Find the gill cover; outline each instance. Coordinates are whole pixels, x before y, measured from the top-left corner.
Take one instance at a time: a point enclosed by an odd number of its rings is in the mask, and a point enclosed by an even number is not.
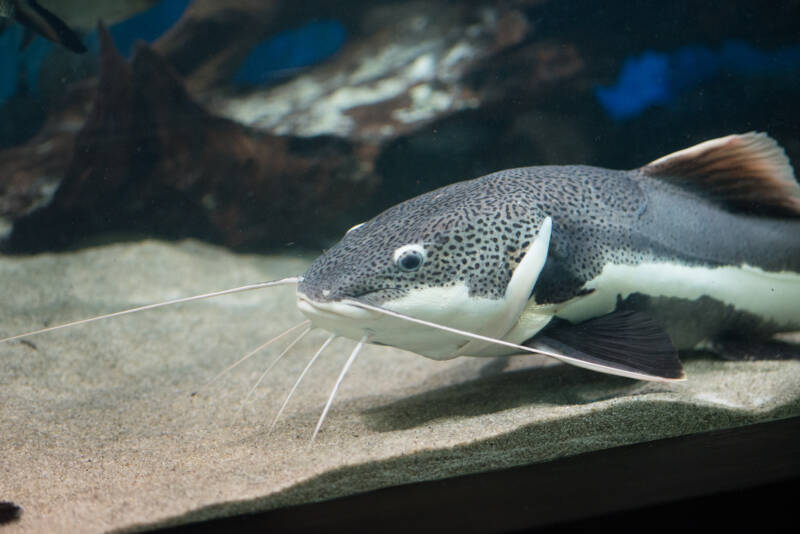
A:
[[[502,340],[517,324],[530,298],[534,286],[546,262],[552,230],[552,218],[548,215],[542,224],[535,240],[531,243],[522,260],[516,268],[506,289],[503,299],[504,304],[493,316],[487,317],[486,326],[480,334]],[[457,355],[476,355],[492,344],[478,340],[471,340],[458,351]]]

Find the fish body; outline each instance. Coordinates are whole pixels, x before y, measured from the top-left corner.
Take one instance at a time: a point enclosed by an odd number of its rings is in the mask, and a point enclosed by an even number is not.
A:
[[[599,371],[646,379],[680,379],[683,375],[675,350],[711,348],[737,340],[742,348],[766,341],[777,332],[800,331],[800,190],[783,150],[767,135],[752,133],[717,139],[671,154],[637,170],[621,171],[585,166],[540,166],[506,170],[438,189],[393,207],[348,232],[341,241],[313,263],[297,285],[298,307],[314,324],[342,336],[398,347],[438,360],[461,356],[494,356],[518,353],[521,346],[542,350],[565,361]],[[408,317],[454,329],[449,331],[411,322]],[[461,331],[482,337],[466,338]]]
[[[570,274],[576,272],[575,258],[553,256],[552,271],[544,273],[538,295],[548,302],[559,303],[557,316],[575,323],[611,312],[620,307],[647,312],[663,325],[679,350],[691,349],[731,334],[740,329],[764,337],[779,332],[800,331],[800,219],[782,219],[730,212],[720,208],[711,201],[698,197],[675,184],[636,171],[613,179],[616,184],[627,183],[625,191],[637,191],[639,211],[619,235],[604,233],[592,248],[605,256],[570,284]],[[569,298],[576,288],[593,290],[590,294]]]

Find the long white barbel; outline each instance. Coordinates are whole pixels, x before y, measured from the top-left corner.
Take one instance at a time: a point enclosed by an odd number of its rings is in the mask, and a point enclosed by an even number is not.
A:
[[[293,395],[304,377],[318,358],[327,347],[337,336],[333,334],[326,339],[326,340],[307,364],[294,384],[277,413],[270,427],[270,431],[274,428]]]
[[[248,399],[257,388],[269,372],[287,353],[311,331],[313,327],[307,327],[301,334],[286,346],[281,352],[267,367],[262,373],[255,384],[251,388],[246,395],[241,404],[240,411],[243,410]]]
[[[315,439],[322,425],[329,410],[340,385],[353,362],[367,340],[367,335],[363,336],[354,349],[346,362],[337,380],[325,406],[317,424],[309,444],[309,449],[313,444]]]
[[[209,380],[202,385],[195,391],[191,393],[191,396],[195,396],[198,392],[212,384],[222,376],[248,359],[278,340],[301,327],[309,325],[311,321],[307,320],[291,327],[267,341],[263,343],[243,356],[235,362],[229,365]]]
[[[180,298],[147,305],[140,306],[116,312],[70,322],[37,330],[15,335],[0,339],[0,343],[11,341],[56,330],[129,314],[171,305],[212,298],[220,296],[287,284],[296,284],[300,281],[300,277],[290,277],[287,278],[242,286],[235,288],[198,295]]]

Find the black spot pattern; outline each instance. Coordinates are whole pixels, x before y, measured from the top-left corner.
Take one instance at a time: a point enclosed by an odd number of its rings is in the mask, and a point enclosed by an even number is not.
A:
[[[558,302],[573,297],[585,282],[598,274],[606,262],[632,263],[642,260],[642,253],[634,252],[631,225],[646,209],[646,198],[631,173],[584,166],[541,166],[506,170],[445,187],[411,199],[389,209],[349,233],[336,245],[316,260],[305,274],[298,290],[318,301],[335,301],[344,298],[362,297],[376,304],[400,297],[415,288],[434,286],[443,287],[466,283],[471,295],[501,299],[513,272],[547,216],[553,217],[553,230],[547,263],[534,289],[537,302]],[[417,272],[402,272],[393,261],[394,250],[410,243],[423,243],[428,257]]]

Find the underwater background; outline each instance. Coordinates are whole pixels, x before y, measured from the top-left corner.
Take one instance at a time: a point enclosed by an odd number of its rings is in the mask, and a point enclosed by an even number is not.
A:
[[[172,238],[194,237],[240,250],[266,251],[295,246],[317,250],[333,242],[349,227],[395,203],[436,187],[514,166],[582,163],[614,168],[634,168],[670,152],[709,138],[753,130],[767,131],[795,162],[800,154],[800,50],[798,2],[558,2],[542,0],[491,2],[235,1],[141,0],[126,2],[43,2],[75,30],[90,51],[78,55],[7,20],[0,38],[0,233],[5,251],[28,252],[145,235]],[[108,27],[98,31],[92,22],[106,13]]]
[[[554,164],[587,164],[628,170],[705,140],[753,130],[766,132],[784,148],[797,170],[800,159],[800,0],[773,2],[446,0],[39,0],[81,44],[59,45],[20,23],[7,6],[28,10],[31,0],[0,0],[0,317],[0,338],[171,299],[297,275],[349,228],[395,203],[437,187],[509,167]],[[308,441],[351,345],[342,339],[317,362],[274,431],[268,424],[324,339],[319,331],[234,366],[301,324],[293,285],[161,309],[0,344],[0,525],[12,532],[99,532],[160,527],[289,507],[400,486],[413,489],[391,503],[417,518],[420,503],[431,504],[430,516],[460,523],[463,530],[498,530],[497,520],[523,516],[506,530],[576,518],[779,481],[799,474],[800,361],[730,361],[701,354],[687,358],[685,384],[642,383],[531,357],[435,361],[389,347],[366,346],[350,371],[313,450]],[[580,462],[569,477],[559,466],[552,471],[562,490],[525,474],[538,493],[504,482],[499,492],[478,482],[453,492],[453,478],[574,458]],[[788,519],[798,485],[772,493],[766,508],[740,496],[704,511],[715,528],[722,517],[763,527],[763,517]],[[372,514],[379,529],[410,530],[379,516],[389,507],[359,505],[351,516],[366,532]],[[442,500],[419,497],[414,483],[444,480]],[[678,529],[695,520],[679,502],[677,514],[657,511],[660,525],[672,518]],[[635,443],[660,454],[620,470]],[[609,451],[616,460],[580,463],[583,454]],[[326,516],[301,510],[292,521],[313,521]],[[610,467],[604,476],[586,474],[591,463]],[[455,502],[455,514],[442,514],[441,501]],[[661,448],[664,438],[689,438]],[[779,431],[763,431],[778,419]]]

